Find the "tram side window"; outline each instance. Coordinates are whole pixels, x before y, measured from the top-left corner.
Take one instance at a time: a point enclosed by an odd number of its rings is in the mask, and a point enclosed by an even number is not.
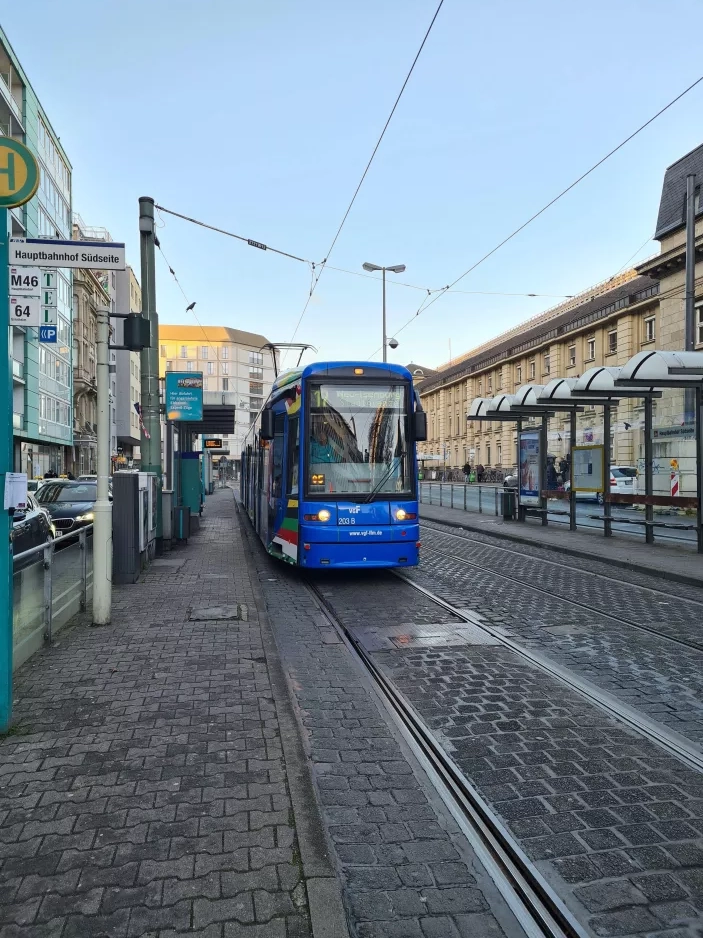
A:
[[[288,431],[288,456],[287,479],[287,489],[289,494],[297,495],[299,491],[299,421],[298,417],[289,418]]]
[[[272,468],[273,481],[272,488],[272,497],[276,499],[282,496],[283,453],[284,441],[285,417],[281,414],[275,416],[274,427],[273,453]]]

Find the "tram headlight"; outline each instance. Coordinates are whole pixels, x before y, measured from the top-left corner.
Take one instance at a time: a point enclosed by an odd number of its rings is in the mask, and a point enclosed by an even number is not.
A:
[[[318,512],[317,517],[319,521],[326,522],[330,519],[331,515],[329,510],[325,509],[322,509]]]
[[[396,510],[395,516],[397,521],[403,521],[407,519],[407,514],[405,510],[401,508]]]

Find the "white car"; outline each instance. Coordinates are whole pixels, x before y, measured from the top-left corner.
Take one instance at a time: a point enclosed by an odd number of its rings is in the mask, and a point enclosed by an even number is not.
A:
[[[638,472],[636,467],[628,466],[611,466],[610,473],[610,494],[616,494],[633,495],[638,493]],[[603,493],[577,492],[576,497],[577,501],[597,501],[601,506],[604,502]],[[570,491],[570,483],[568,480],[564,487],[565,491]]]

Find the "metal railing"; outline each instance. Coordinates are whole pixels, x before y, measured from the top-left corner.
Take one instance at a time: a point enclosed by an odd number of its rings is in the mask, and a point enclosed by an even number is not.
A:
[[[17,668],[46,643],[50,643],[55,635],[78,611],[85,611],[92,596],[92,525],[87,525],[78,531],[61,536],[13,557],[13,668]]]
[[[419,483],[419,502],[437,506],[493,514],[497,516],[503,515],[503,498],[506,493],[514,494],[517,489],[496,485],[485,485],[473,483],[466,483],[423,481]]]

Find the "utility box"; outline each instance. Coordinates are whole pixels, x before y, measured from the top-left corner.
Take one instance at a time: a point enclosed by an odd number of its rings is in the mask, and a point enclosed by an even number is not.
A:
[[[116,472],[113,477],[113,583],[135,583],[142,571],[147,568],[155,553],[156,524],[158,488],[156,473],[125,470]]]
[[[173,537],[179,541],[187,541],[190,535],[190,528],[191,514],[189,506],[177,506],[173,508],[173,523],[172,527]]]

